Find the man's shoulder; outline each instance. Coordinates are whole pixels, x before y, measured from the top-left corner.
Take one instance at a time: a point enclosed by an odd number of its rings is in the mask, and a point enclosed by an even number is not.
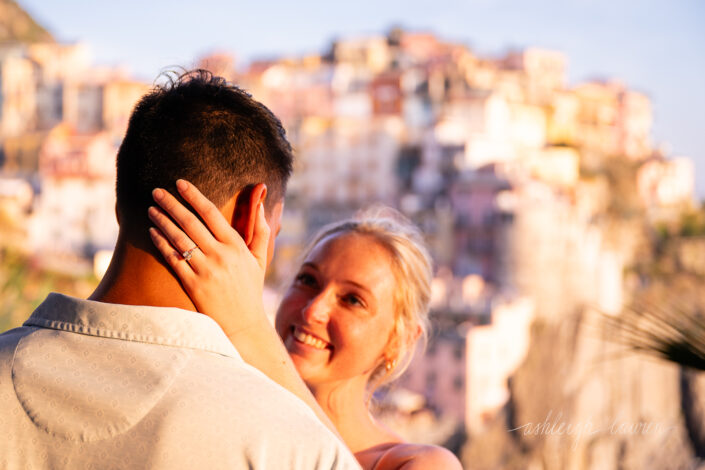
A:
[[[273,381],[262,372],[239,359],[206,352],[198,351],[192,357],[190,363],[174,386],[178,395],[197,396],[208,402],[205,406],[219,408],[225,403],[229,404],[221,410],[224,419],[228,413],[241,414],[245,408],[248,413],[267,412],[265,419],[280,423],[291,421],[304,426],[312,422],[324,428],[306,404],[293,394]],[[282,414],[277,416],[278,411]]]
[[[17,346],[22,338],[28,335],[32,330],[32,328],[24,327],[19,327],[4,332],[0,334],[0,383],[9,372],[9,368],[12,362]]]
[[[23,326],[11,329],[4,332],[0,333],[0,358],[3,358],[5,354],[14,353],[14,350],[21,339],[35,330],[35,328]]]
[[[184,429],[176,423],[188,423],[188,432],[201,439],[216,441],[226,436],[230,452],[240,448],[250,453],[266,455],[269,462],[280,462],[288,468],[323,468],[352,469],[359,468],[352,454],[318,419],[308,406],[297,397],[274,382],[258,370],[236,359],[198,353],[192,357],[188,369],[174,384],[173,389],[161,404],[162,410],[155,410],[157,414],[163,412],[166,420],[172,423],[171,429]]]
[[[0,376],[9,378],[11,364],[19,368],[11,380],[0,380],[0,385],[19,382],[21,398],[31,405],[33,415],[42,418],[47,427],[63,435],[86,435],[103,438],[116,432],[129,439],[139,436],[159,436],[160,442],[185,459],[217,456],[227,461],[246,458],[254,462],[280,462],[283,468],[355,468],[348,451],[299,399],[235,356],[229,356],[209,351],[110,338],[95,337],[68,332],[24,326],[0,335]],[[93,400],[90,405],[110,412],[99,419],[83,418],[72,427],[54,416],[87,397],[82,391],[91,391],[104,399]],[[32,377],[35,372],[47,377],[44,383],[51,383],[62,390],[57,396],[74,398],[51,405],[43,390],[32,386]],[[45,367],[46,352],[48,347],[57,359],[62,348],[79,354]],[[16,396],[11,385],[0,389],[0,399]],[[22,348],[22,338],[37,332],[36,341],[29,341]],[[180,453],[182,442],[192,442],[192,446]],[[107,385],[114,389],[114,393],[108,393]],[[290,467],[291,462],[301,463]]]

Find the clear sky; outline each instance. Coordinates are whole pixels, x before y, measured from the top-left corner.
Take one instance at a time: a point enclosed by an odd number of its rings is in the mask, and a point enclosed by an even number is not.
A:
[[[191,66],[199,55],[212,50],[232,51],[241,63],[256,58],[324,51],[332,38],[369,33],[385,33],[394,24],[413,30],[431,31],[446,39],[465,43],[478,53],[493,55],[512,47],[536,46],[560,50],[569,57],[569,77],[572,84],[588,78],[615,78],[651,97],[654,108],[654,138],[656,143],[664,143],[672,156],[690,156],[696,162],[696,185],[699,198],[705,198],[705,1],[699,0],[411,0],[299,1],[175,0],[133,0],[111,1],[79,0],[17,0],[61,42],[83,41],[90,46],[95,64],[127,64],[137,77],[152,81],[163,67],[174,65]]]

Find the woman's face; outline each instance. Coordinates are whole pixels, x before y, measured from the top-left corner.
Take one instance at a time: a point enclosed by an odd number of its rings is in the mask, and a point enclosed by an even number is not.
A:
[[[283,299],[276,316],[276,327],[300,375],[310,385],[340,381],[362,376],[366,379],[383,360],[394,323],[394,297],[395,281],[389,252],[370,236],[353,233],[333,234],[317,244],[304,262]]]

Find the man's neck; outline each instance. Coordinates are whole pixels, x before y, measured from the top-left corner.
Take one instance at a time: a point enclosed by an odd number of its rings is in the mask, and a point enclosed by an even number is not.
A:
[[[154,254],[146,251],[119,237],[111,263],[105,275],[96,289],[88,299],[101,302],[130,305],[144,305],[164,307],[174,307],[196,311],[192,301],[184,291],[180,283],[168,269],[156,259]]]

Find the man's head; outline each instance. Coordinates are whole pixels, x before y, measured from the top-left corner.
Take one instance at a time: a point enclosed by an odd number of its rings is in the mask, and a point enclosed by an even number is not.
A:
[[[280,121],[263,105],[253,99],[249,94],[204,70],[198,70],[186,73],[144,96],[136,106],[131,116],[126,134],[117,156],[117,211],[122,233],[133,241],[147,239],[147,228],[150,224],[147,214],[148,207],[153,204],[151,193],[155,187],[165,188],[179,197],[174,185],[177,179],[182,178],[192,182],[219,208],[223,208],[239,192],[238,205],[256,207],[257,201],[251,201],[253,186],[263,182],[267,189],[264,203],[268,220],[281,213],[281,203],[292,168],[292,150]]]

